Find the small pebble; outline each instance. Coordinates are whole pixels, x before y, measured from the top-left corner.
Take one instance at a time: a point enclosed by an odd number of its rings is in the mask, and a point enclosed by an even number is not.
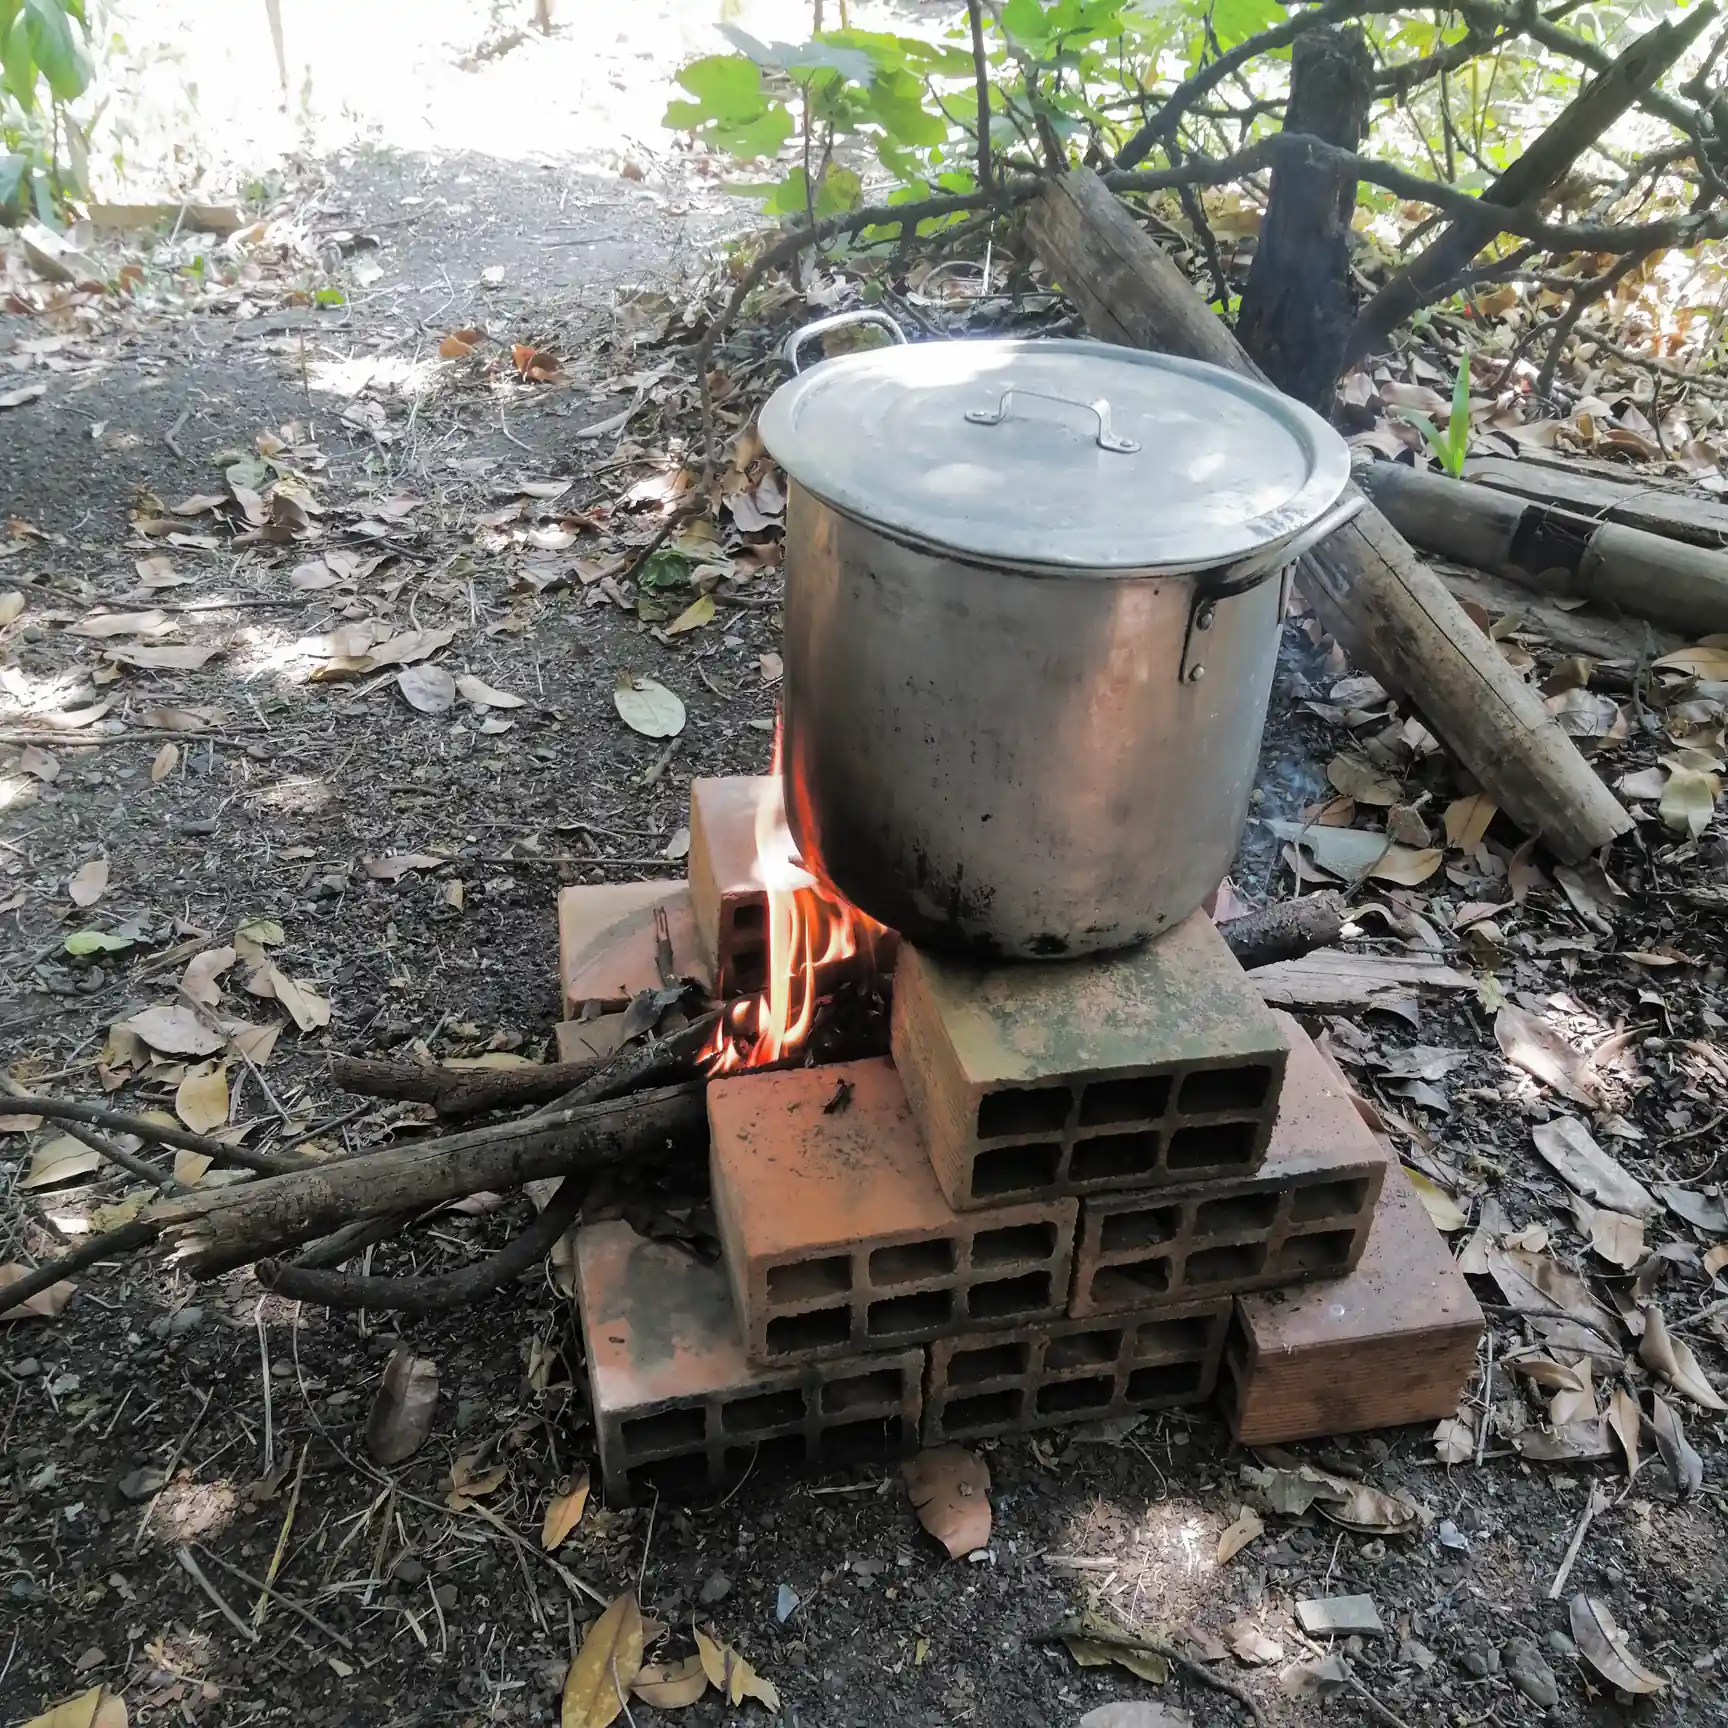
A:
[[[391,1573],[392,1578],[398,1583],[412,1587],[423,1581],[426,1575],[426,1569],[423,1563],[409,1555],[398,1561]]]
[[[729,1593],[732,1587],[731,1581],[723,1571],[715,1570],[702,1585],[699,1594],[700,1601],[705,1605],[713,1605],[724,1599]]]
[[[1474,1678],[1485,1679],[1500,1671],[1500,1660],[1497,1652],[1486,1648],[1473,1648],[1464,1652],[1460,1659],[1460,1665]]]
[[[1552,1708],[1558,1702],[1558,1688],[1553,1672],[1532,1640],[1520,1638],[1508,1641],[1502,1652],[1505,1672],[1514,1685],[1543,1710]]]

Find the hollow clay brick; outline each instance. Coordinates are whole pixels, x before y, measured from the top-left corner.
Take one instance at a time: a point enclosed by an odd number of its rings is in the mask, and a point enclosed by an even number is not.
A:
[[[655,908],[665,907],[676,975],[711,989],[713,972],[698,939],[691,896],[685,884],[677,881],[565,886],[558,895],[560,977],[567,1011],[578,1018],[586,1002],[594,1002],[606,1010],[624,1009],[639,992],[662,986],[657,961]]]
[[[1444,1418],[1452,1414],[1472,1372],[1484,1320],[1480,1308],[1397,1161],[1391,1160],[1364,1256],[1355,1271],[1343,1278],[1296,1289],[1237,1297],[1220,1378],[1221,1401],[1238,1442],[1257,1446]]]
[[[925,1358],[920,1348],[769,1372],[746,1361],[725,1274],[669,1244],[647,1241],[621,1221],[582,1227],[576,1234],[577,1283],[592,1405],[608,1502],[624,1505],[653,1486],[673,1498],[710,1492],[748,1471],[814,1463],[881,1462],[917,1445]]]
[[[959,1211],[1027,1198],[1200,1183],[1252,1174],[1264,1158],[1288,1055],[1285,1035],[1208,919],[1198,911],[1153,943],[1123,953],[1057,962],[991,966],[904,947],[897,967],[892,1029],[894,1059],[944,1193]]]
[[[925,1398],[924,1441],[934,1445],[1203,1402],[1213,1392],[1231,1305],[1226,1297],[1138,1314],[1034,1324],[1004,1332],[945,1339],[933,1343]]]
[[[1384,1177],[1387,1153],[1362,1120],[1341,1078],[1293,1019],[1278,1015],[1291,1049],[1267,1158],[1253,1177],[1200,1186],[1091,1197],[1083,1201],[1070,1314],[1084,1316],[1144,1308],[1153,1304],[1264,1289],[1346,1274],[1362,1256]]]
[[[1068,1295],[1077,1204],[1060,1198],[957,1215],[938,1188],[893,1067],[880,1058],[846,1064],[741,1074],[712,1082],[707,1089],[714,1205],[750,1359],[766,1364],[831,1357],[1062,1315]]]

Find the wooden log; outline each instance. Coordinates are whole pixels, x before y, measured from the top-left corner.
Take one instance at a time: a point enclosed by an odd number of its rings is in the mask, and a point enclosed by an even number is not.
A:
[[[504,1068],[460,1068],[339,1056],[332,1062],[331,1079],[340,1089],[365,1096],[410,1100],[430,1104],[444,1117],[458,1117],[556,1099],[585,1080],[603,1064],[594,1059],[554,1064],[529,1064]]]
[[[1293,900],[1280,902],[1218,925],[1218,932],[1245,970],[1295,958],[1335,942],[1341,933],[1346,910],[1343,898],[1335,891],[1323,891]]]
[[[1703,5],[1681,21],[1660,23],[1620,50],[1607,70],[1585,87],[1480,196],[1483,203],[1518,209],[1532,204],[1564,179],[1580,156],[1614,125],[1681,57],[1716,14],[1713,6]],[[1496,220],[1473,212],[1455,217],[1406,269],[1387,283],[1361,311],[1348,347],[1348,361],[1367,356],[1443,288],[1496,235]]]
[[[479,1191],[508,1189],[545,1177],[569,1175],[624,1164],[645,1165],[702,1145],[707,1131],[703,1083],[694,1081],[605,1102],[354,1157],[247,1184],[163,1201],[143,1215],[185,1259],[197,1277],[224,1272],[268,1253],[330,1232],[361,1217],[398,1212]]]
[[[1329,417],[1339,371],[1356,316],[1349,255],[1358,182],[1306,157],[1290,155],[1273,168],[1267,211],[1242,299],[1237,328],[1239,340],[1273,384]],[[1311,30],[1292,45],[1290,93],[1283,122],[1284,132],[1314,136],[1353,153],[1364,139],[1374,88],[1374,66],[1360,28]]]
[[[1631,819],[1530,689],[1372,504],[1300,563],[1298,577],[1324,619],[1337,621],[1343,646],[1388,688],[1406,695],[1488,795],[1525,831],[1538,835],[1561,861],[1579,862],[1631,828]],[[1059,178],[1028,207],[1028,229],[1038,253],[1080,310],[1094,336],[1209,361],[1250,377],[1260,375],[1243,348],[1095,174],[1078,168]]]
[[[1728,549],[1728,504],[1662,482],[1620,473],[1609,474],[1583,469],[1574,463],[1535,458],[1479,458],[1466,461],[1464,479],[1534,501],[1568,508],[1602,521],[1613,522],[1712,550]]]
[[[1537,592],[1587,600],[1661,624],[1695,638],[1728,631],[1728,554],[1672,540],[1615,522],[1599,523],[1589,517],[1395,463],[1377,463],[1360,474],[1361,483],[1400,534],[1423,549],[1503,576]]]

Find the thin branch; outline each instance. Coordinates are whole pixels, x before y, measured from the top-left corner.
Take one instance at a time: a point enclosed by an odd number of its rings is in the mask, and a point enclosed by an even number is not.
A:
[[[1144,1652],[1157,1655],[1189,1677],[1232,1698],[1247,1711],[1256,1725],[1264,1725],[1268,1721],[1259,1703],[1237,1683],[1185,1654],[1170,1643],[1153,1637],[1121,1632],[1087,1622],[1072,1621],[1063,1623],[1040,1635],[1044,1642],[1064,1641],[1071,1637],[1126,1650]]]
[[[977,174],[980,191],[988,195],[993,190],[990,132],[990,87],[983,31],[981,0],[967,0],[977,99]]]
[[[1608,294],[1619,281],[1644,262],[1649,253],[1641,250],[1627,253],[1608,271],[1577,288],[1567,309],[1552,323],[1552,333],[1534,389],[1537,396],[1547,398],[1550,394],[1558,362],[1573,332],[1586,309]]]
[[[109,1232],[89,1238],[65,1253],[42,1263],[21,1279],[0,1287],[0,1312],[9,1312],[34,1296],[89,1266],[111,1257],[129,1254],[154,1243],[159,1236],[159,1227],[146,1219],[136,1219]]]
[[[76,1122],[136,1136],[142,1140],[200,1153],[221,1164],[233,1165],[262,1174],[281,1174],[306,1168],[316,1161],[301,1155],[282,1156],[220,1141],[210,1137],[148,1119],[89,1105],[17,1092],[11,1098],[20,1111],[66,1122]]]

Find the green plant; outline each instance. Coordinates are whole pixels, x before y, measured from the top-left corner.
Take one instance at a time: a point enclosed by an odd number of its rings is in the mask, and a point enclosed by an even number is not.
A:
[[[1454,385],[1447,426],[1443,434],[1428,416],[1406,408],[1397,410],[1406,420],[1418,428],[1444,471],[1453,478],[1461,478],[1467,454],[1471,427],[1469,399],[1470,379],[1470,354],[1467,348],[1462,355]]]
[[[53,220],[55,200],[64,190],[83,190],[84,136],[67,107],[88,88],[93,71],[85,43],[89,33],[84,0],[0,0],[0,139],[6,150],[0,157],[0,206],[20,213],[32,207],[45,223]],[[59,163],[62,147],[69,161],[69,179]]]

